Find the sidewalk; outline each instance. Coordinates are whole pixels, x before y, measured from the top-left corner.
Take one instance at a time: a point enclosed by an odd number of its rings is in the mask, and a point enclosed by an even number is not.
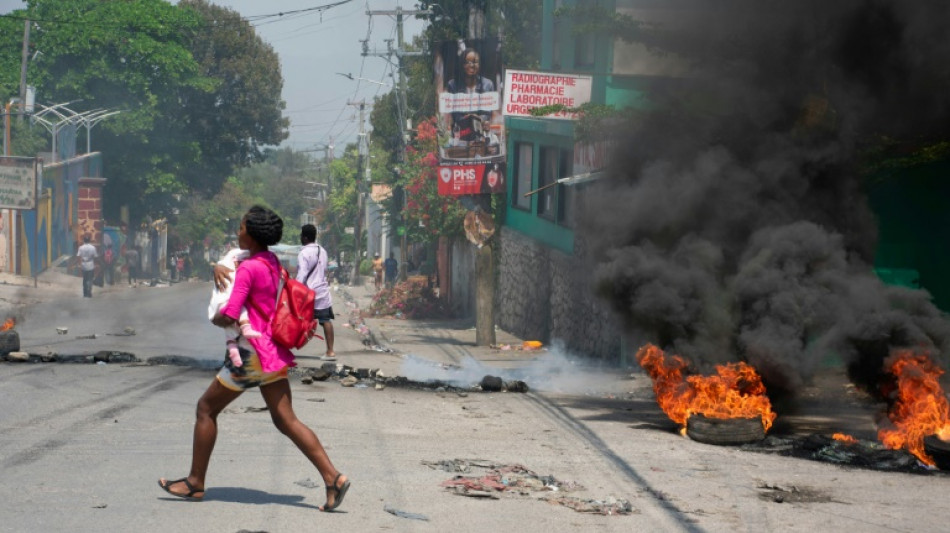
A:
[[[439,319],[417,320],[388,317],[366,317],[375,293],[372,280],[364,277],[364,282],[353,286],[334,286],[333,294],[336,363],[356,368],[380,369],[386,376],[404,376],[414,380],[443,379],[461,375],[477,377],[476,382],[487,373],[504,374],[536,364],[551,355],[546,346],[539,350],[521,350],[523,340],[496,327],[496,346],[508,346],[505,350],[475,344],[476,333],[473,319]],[[325,342],[315,339],[298,353],[298,363],[304,367],[319,367],[330,360],[319,357],[325,353]]]

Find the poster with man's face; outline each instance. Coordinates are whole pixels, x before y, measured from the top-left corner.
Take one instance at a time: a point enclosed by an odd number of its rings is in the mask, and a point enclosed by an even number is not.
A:
[[[444,41],[435,54],[435,77],[440,115],[439,134],[439,194],[455,195],[504,192],[505,146],[504,119],[501,113],[503,74],[500,50],[496,39]]]

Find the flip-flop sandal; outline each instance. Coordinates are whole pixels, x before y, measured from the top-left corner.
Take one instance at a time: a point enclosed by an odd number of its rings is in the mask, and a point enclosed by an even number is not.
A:
[[[332,486],[328,486],[326,487],[328,491],[334,491],[336,494],[333,504],[324,506],[323,511],[326,512],[335,510],[340,506],[350,486],[350,480],[345,481],[340,487],[336,486],[337,482],[342,475],[340,472],[335,478]]]
[[[189,482],[187,478],[181,478],[181,479],[170,481],[166,481],[164,485],[160,479],[158,482],[159,486],[168,493],[174,496],[184,499],[194,501],[199,501],[203,498],[205,491],[202,489],[195,489],[191,483]],[[178,483],[184,483],[189,491],[187,494],[181,494],[170,491],[171,486]],[[195,494],[200,493],[200,496]]]

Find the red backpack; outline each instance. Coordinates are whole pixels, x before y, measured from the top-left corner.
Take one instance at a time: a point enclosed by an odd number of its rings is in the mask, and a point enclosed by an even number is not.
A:
[[[290,277],[285,269],[281,266],[279,274],[269,262],[260,258],[278,277],[278,282],[276,310],[270,320],[272,340],[276,343],[285,347],[298,349],[302,347],[314,336],[321,337],[315,333],[317,322],[314,318],[314,305],[315,293],[307,286]]]

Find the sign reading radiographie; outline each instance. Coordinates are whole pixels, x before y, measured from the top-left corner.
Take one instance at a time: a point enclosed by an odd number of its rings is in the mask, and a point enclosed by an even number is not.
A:
[[[0,157],[0,208],[23,209],[34,209],[36,200],[36,158],[16,157]]]
[[[439,193],[446,195],[478,194],[504,191],[505,144],[504,119],[501,113],[502,87],[502,62],[498,41],[494,39],[449,41],[442,43],[435,55],[435,79],[439,109]]]
[[[559,104],[569,108],[575,108],[590,101],[592,81],[591,76],[509,70],[505,74],[505,87],[503,109],[503,115],[530,117],[532,109]],[[577,119],[577,113],[561,111],[556,113],[547,114],[542,118],[567,119]]]

